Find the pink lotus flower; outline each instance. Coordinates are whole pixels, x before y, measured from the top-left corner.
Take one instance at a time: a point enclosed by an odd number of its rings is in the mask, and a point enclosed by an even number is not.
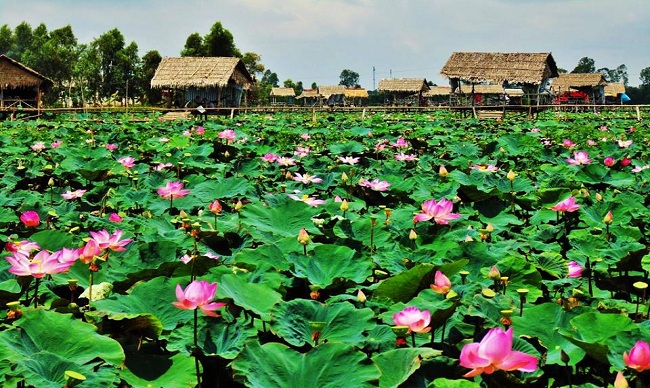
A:
[[[630,368],[634,369],[638,372],[642,372],[650,369],[650,345],[646,342],[640,340],[631,348],[630,353],[624,352],[623,357],[624,363]]]
[[[491,374],[497,370],[502,370],[509,371],[518,370],[526,372],[532,372],[536,370],[538,361],[536,357],[522,352],[512,350],[513,334],[512,327],[505,331],[501,328],[494,328],[490,330],[480,342],[476,342],[465,345],[461,351],[460,360],[460,366],[473,369],[462,377],[473,377],[484,373]]]
[[[644,166],[636,166],[630,171],[636,173],[650,168],[650,165],[646,165]]]
[[[409,328],[409,332],[422,333],[427,333],[432,329],[429,326],[431,320],[430,311],[426,310],[421,311],[416,307],[408,307],[393,315],[394,324],[397,326],[405,326]]]
[[[415,154],[409,154],[399,153],[394,156],[397,161],[412,161],[416,160],[417,155]]]
[[[59,148],[62,144],[64,142],[60,141],[55,141],[51,143],[51,148],[54,149]]]
[[[79,253],[78,249],[61,248],[63,249],[52,253],[55,259],[62,263],[67,263],[69,262],[73,264],[79,257]]]
[[[158,139],[159,142],[164,143],[168,143],[170,140],[171,139],[164,137],[162,137]]]
[[[46,147],[45,143],[41,141],[34,143],[31,147],[33,151],[38,152],[43,151]]]
[[[98,232],[91,231],[90,234],[92,238],[97,244],[99,248],[103,250],[108,249],[113,250],[111,251],[121,252],[126,250],[125,246],[129,244],[133,240],[129,239],[121,239],[123,231],[118,229],[113,234],[109,234],[107,230],[102,230]]]
[[[307,173],[303,174],[296,173],[294,177],[293,178],[294,181],[298,181],[304,184],[314,183],[318,183],[322,182],[322,179],[317,177],[318,176],[313,176]]]
[[[383,151],[388,143],[389,143],[389,140],[387,139],[382,139],[378,141],[375,146],[375,152],[378,153]]]
[[[568,139],[565,139],[562,144],[562,146],[563,146],[570,149],[576,146],[576,144],[572,141]]]
[[[603,160],[603,164],[609,167],[611,167],[615,165],[616,164],[616,160],[612,157],[607,157]]]
[[[359,186],[367,187],[375,191],[387,191],[391,185],[389,182],[385,181],[381,181],[377,179],[375,179],[371,181],[365,180],[359,184],[361,185]]]
[[[91,238],[87,242],[83,247],[78,249],[79,260],[85,264],[90,264],[94,261],[95,257],[101,256],[103,252],[102,248],[100,248],[99,243],[95,240]]]
[[[167,168],[172,167],[173,167],[173,164],[168,162],[169,163],[160,163],[153,167],[153,170],[156,171],[161,171]]]
[[[261,157],[261,159],[262,161],[271,163],[275,162],[278,158],[278,156],[272,153],[268,153]]]
[[[78,189],[80,190],[71,191],[69,190],[62,194],[61,195],[64,199],[69,200],[80,198],[88,191],[86,190]]]
[[[347,156],[345,157],[338,157],[338,160],[343,163],[351,165],[354,165],[358,163],[359,162],[359,158],[357,157],[353,157]]]
[[[183,189],[183,183],[176,181],[172,182],[167,182],[165,186],[157,189],[157,193],[164,199],[170,199],[181,198],[190,193],[190,190],[186,189]]]
[[[450,291],[451,287],[451,283],[448,277],[444,275],[441,271],[436,271],[434,279],[434,284],[431,284],[431,289],[435,292],[444,295]]]
[[[112,151],[116,150],[119,147],[115,144],[109,143],[110,144],[106,144],[105,147],[107,150]]]
[[[399,149],[406,148],[408,148],[410,145],[411,144],[407,141],[401,136],[400,135],[396,141],[396,142],[389,144],[392,146]]]
[[[571,262],[567,263],[568,271],[567,277],[570,278],[574,278],[581,277],[582,275],[583,267],[575,261],[569,261]]]
[[[469,167],[471,169],[483,172],[494,172],[499,170],[499,168],[494,165],[490,164],[477,164]]]
[[[36,242],[32,242],[27,240],[19,241],[13,241],[9,240],[5,245],[5,249],[9,252],[21,252],[29,255],[32,251],[39,250],[40,246]]]
[[[195,133],[200,136],[204,135],[205,134],[205,130],[203,126],[199,126],[195,129]]]
[[[300,135],[301,139],[303,139],[305,141],[309,140],[311,137],[308,133],[304,133]]]
[[[187,310],[194,310],[198,307],[204,314],[209,316],[218,317],[219,315],[213,311],[222,307],[226,306],[226,303],[220,303],[212,302],[216,294],[217,287],[217,283],[211,283],[204,281],[194,280],[183,290],[180,284],[177,285],[176,290],[176,297],[178,301],[173,303],[173,305],[180,309]]]
[[[20,215],[20,221],[27,227],[32,227],[34,228],[40,225],[40,218],[38,213],[34,211],[26,211]]]
[[[302,196],[301,197],[293,194],[288,194],[288,198],[289,197],[295,200],[304,202],[310,206],[315,207],[319,206],[318,205],[324,204],[327,202],[325,200],[321,200],[317,199],[314,197],[310,197],[306,194]]]
[[[590,158],[589,160],[588,153],[584,151],[574,152],[574,157],[572,158],[567,158],[566,160],[569,164],[574,165],[584,165],[592,163]]]
[[[626,157],[622,159],[620,163],[623,166],[627,166],[631,164],[631,159],[630,159]]]
[[[281,156],[283,157],[279,157],[276,159],[276,163],[282,166],[284,166],[286,167],[295,165],[296,163],[295,159],[287,157]]]
[[[66,261],[62,262],[58,260],[58,256],[51,254],[48,251],[44,250],[39,252],[30,260],[29,256],[22,252],[14,252],[11,256],[7,256],[6,259],[11,265],[11,267],[8,271],[13,274],[20,276],[31,276],[35,278],[41,278],[45,276],[67,271],[73,263],[73,261]]]
[[[551,210],[557,211],[562,213],[567,212],[574,212],[578,210],[580,206],[579,205],[575,203],[575,197],[572,196],[560,202],[555,205],[556,206],[551,207]]]
[[[123,217],[119,216],[119,214],[115,213],[111,213],[108,219],[109,219],[109,221],[117,223],[121,223],[123,221]]]
[[[304,157],[308,155],[311,151],[310,147],[306,147],[298,146],[296,150],[295,152],[294,150],[294,155],[300,157]]]
[[[222,205],[221,204],[218,200],[216,200],[210,204],[209,207],[209,211],[215,215],[218,215],[223,209]]]
[[[135,166],[135,160],[133,157],[129,156],[127,157],[122,157],[118,159],[118,163],[119,162],[127,169],[131,168]]]
[[[461,218],[459,213],[452,213],[453,207],[453,202],[443,198],[437,202],[435,199],[425,201],[421,206],[422,212],[413,217],[413,222],[415,223],[423,221],[428,221],[433,219],[436,224],[448,225],[450,220]]]
[[[220,132],[218,135],[219,139],[226,139],[228,144],[232,144],[236,137],[236,134],[234,130],[230,129],[226,129],[226,130]]]
[[[633,141],[631,140],[618,140],[617,142],[619,147],[622,148],[629,148],[633,143]]]

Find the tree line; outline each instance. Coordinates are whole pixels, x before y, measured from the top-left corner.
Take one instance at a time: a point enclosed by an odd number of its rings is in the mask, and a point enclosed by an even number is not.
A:
[[[159,105],[162,99],[160,90],[150,88],[150,82],[162,58],[158,50],[152,50],[139,57],[137,42],[127,42],[123,34],[116,28],[108,31],[88,43],[79,43],[70,25],[49,31],[44,22],[33,28],[28,22],[22,22],[12,29],[7,23],[0,27],[0,52],[50,78],[54,83],[52,90],[44,96],[44,103],[50,106],[83,106],[88,104],[121,103],[127,99],[146,105]],[[278,74],[265,67],[259,54],[252,52],[242,52],[237,48],[233,35],[217,21],[205,36],[197,32],[190,34],[179,54],[183,56],[233,56],[241,58],[250,74],[257,80],[251,98],[254,103],[264,104],[268,103],[270,88],[281,86]],[[609,82],[628,82],[627,67],[623,64],[614,69],[596,67],[593,59],[586,57],[580,60],[573,72],[601,72]],[[650,66],[641,71],[641,85],[637,87],[627,87],[627,93],[635,103],[650,103]],[[359,86],[359,73],[345,68],[341,73],[339,84],[351,87]],[[295,82],[289,77],[281,85],[293,88],[298,96],[305,88],[302,81]],[[313,82],[309,87],[316,88],[317,84]]]

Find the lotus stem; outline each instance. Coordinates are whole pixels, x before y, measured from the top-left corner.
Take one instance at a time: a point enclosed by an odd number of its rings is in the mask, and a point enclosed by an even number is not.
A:
[[[90,309],[92,298],[92,288],[93,286],[94,274],[92,270],[90,271],[89,280],[89,285],[88,304],[88,309]]]
[[[33,299],[35,308],[38,307],[38,291],[40,283],[40,278],[36,278],[34,294]]]
[[[588,286],[588,291],[590,296],[593,297],[592,280],[592,267],[590,261],[589,256],[587,256],[586,259],[587,276]]]
[[[370,216],[371,221],[370,240],[370,253],[373,254],[374,252],[374,234],[376,223],[376,219],[377,217],[373,215]]]
[[[412,346],[414,348],[416,347],[415,336],[415,332],[411,332],[411,336]]]
[[[198,356],[198,309],[195,307],[193,317],[193,336],[194,352],[195,366],[195,370],[197,381],[197,387],[200,388],[201,386],[201,381],[200,368]]]

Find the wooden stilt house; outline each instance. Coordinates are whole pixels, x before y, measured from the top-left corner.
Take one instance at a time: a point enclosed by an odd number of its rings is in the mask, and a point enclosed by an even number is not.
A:
[[[602,73],[567,73],[565,74],[560,74],[558,78],[553,81],[551,88],[556,97],[558,103],[563,104],[601,104],[605,102],[605,87],[607,83]]]
[[[204,108],[219,107],[240,107],[247,91],[253,85],[254,81],[240,58],[230,57],[167,57],[162,59],[151,81],[151,88],[165,89],[169,91],[180,90],[185,94],[185,100],[189,103],[195,101],[205,104]],[[168,95],[174,95],[170,91]]]
[[[380,80],[377,89],[377,91],[386,95],[387,97],[386,104],[394,105],[417,106],[426,106],[426,100],[424,97],[424,93],[430,90],[430,88],[425,78],[402,78],[398,79],[392,78],[390,79],[384,79]]]
[[[40,109],[42,93],[47,90],[53,85],[53,81],[24,65],[2,54],[0,57],[0,110],[8,110],[10,111],[22,109]]]
[[[447,61],[439,73],[450,80],[452,102],[458,103],[463,96],[470,96],[469,102],[474,106],[476,85],[483,84],[499,85],[505,93],[505,89],[518,88],[523,91],[522,104],[527,105],[538,105],[552,102],[549,88],[550,80],[558,76],[557,67],[555,61],[550,53],[506,53],[484,52],[454,52]],[[459,97],[454,101],[454,96]]]
[[[295,92],[293,88],[279,87],[272,87],[270,94],[271,105],[293,105],[295,102]]]

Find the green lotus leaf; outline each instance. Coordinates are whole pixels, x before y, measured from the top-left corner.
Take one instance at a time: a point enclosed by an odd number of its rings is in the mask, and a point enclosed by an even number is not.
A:
[[[137,352],[132,352],[128,354],[125,364],[126,368],[118,372],[119,376],[132,386],[137,387],[194,387],[197,383],[193,358],[181,353],[175,354],[157,354],[153,351],[146,351],[142,350]]]
[[[243,308],[251,311],[260,316],[263,320],[268,321],[273,307],[282,299],[282,295],[265,284],[255,283],[251,283],[244,277],[240,275],[230,274],[226,274],[221,277],[217,291],[217,296],[219,299],[226,298],[232,298],[234,304]]]
[[[318,210],[300,201],[296,201],[289,199],[284,204],[272,207],[266,206],[261,203],[253,203],[245,205],[241,212],[241,223],[251,235],[254,239],[267,243],[274,243],[277,239],[285,237],[293,237],[297,239],[298,234],[301,228],[305,228],[311,235],[320,234],[310,219],[317,214]],[[301,252],[302,248],[296,239],[296,250]]]
[[[310,387],[329,388],[352,387],[375,387],[380,376],[380,372],[377,366],[367,362],[367,356],[353,347],[345,344],[334,342],[322,344],[303,354],[299,353],[283,344],[277,343],[268,343],[261,345],[257,342],[252,342],[244,350],[231,364],[236,380],[249,387],[270,388],[299,388]]]
[[[311,285],[317,285],[325,289],[339,279],[343,279],[357,283],[363,283],[367,277],[371,275],[372,265],[372,261],[369,257],[359,256],[356,251],[345,246],[330,244],[328,245],[316,245],[311,252],[306,255],[299,253],[292,253],[287,256],[287,260],[294,265],[293,273],[297,277],[307,279]]]
[[[381,376],[379,382],[379,387],[398,387],[408,379],[408,377],[421,367],[423,361],[441,354],[441,351],[428,348],[418,348],[414,349],[395,349],[380,353],[372,357],[373,362],[378,366],[381,372]]]
[[[378,286],[373,295],[380,298],[385,297],[397,302],[407,302],[411,299],[421,290],[430,287],[431,281],[434,270],[434,266],[429,264],[419,264],[414,267],[406,271],[384,280]]]

